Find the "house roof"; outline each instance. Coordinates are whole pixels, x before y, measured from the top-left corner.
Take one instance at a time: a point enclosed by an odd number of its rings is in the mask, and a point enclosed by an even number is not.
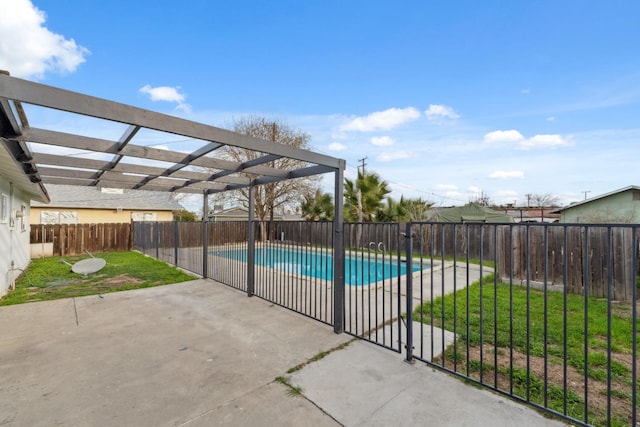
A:
[[[583,201],[577,202],[567,206],[559,208],[550,213],[560,213],[566,210],[574,208],[578,206],[584,205],[600,199],[606,198],[624,192],[633,190],[640,191],[640,186],[631,185],[629,186],[590,198]]]
[[[218,211],[213,211],[209,213],[209,217],[216,216],[227,216],[248,217],[248,210],[244,208],[238,207],[231,207],[233,208],[229,208]]]
[[[248,219],[248,209],[241,207],[233,207],[231,208],[225,209],[217,211],[211,211],[208,216],[210,218],[235,218]],[[286,220],[291,221],[298,220],[302,220],[302,215],[295,213],[288,213],[280,214],[276,213],[273,217],[279,221]]]
[[[508,215],[474,203],[465,204],[467,205],[437,210],[435,216],[437,221],[448,222],[490,222],[494,223],[507,222],[513,222],[512,217]]]
[[[4,143],[0,143],[0,176],[9,181],[17,188],[26,193],[33,200],[44,202],[49,200],[46,189],[41,183],[32,181],[29,168],[23,163],[17,160],[29,158],[31,154],[26,146],[16,145],[10,146]],[[0,122],[0,131],[4,125]]]
[[[50,203],[46,204],[33,201],[31,207],[79,208],[102,209],[115,209],[168,211],[179,210],[184,208],[168,193],[153,191],[123,189],[111,191],[113,189],[104,189],[96,187],[89,187],[47,184],[46,188],[50,196]]]

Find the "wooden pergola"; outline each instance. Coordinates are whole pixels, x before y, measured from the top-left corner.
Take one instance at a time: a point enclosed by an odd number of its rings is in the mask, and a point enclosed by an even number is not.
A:
[[[202,194],[204,207],[210,194],[245,188],[251,193],[255,186],[286,180],[330,173],[335,175],[334,251],[335,271],[342,274],[342,287],[338,276],[334,297],[341,298],[340,287],[344,293],[344,247],[342,237],[344,160],[311,151],[259,139],[213,126],[12,77],[5,72],[0,72],[0,141],[32,182],[37,185],[48,200],[45,184],[57,184],[145,190],[179,193]],[[119,138],[115,139],[66,132],[56,129],[31,126],[25,112],[25,105],[78,115],[81,118],[92,118],[110,125],[119,124],[123,129]],[[149,132],[201,142],[200,146],[192,152],[173,151],[136,143],[136,137],[145,132]],[[237,163],[221,155],[225,146],[237,147],[255,152],[254,160]],[[282,169],[274,166],[281,157],[297,160],[295,169]],[[253,221],[253,197],[249,196],[249,220]],[[44,147],[49,149],[37,150],[32,147]],[[343,330],[341,319],[337,329]]]

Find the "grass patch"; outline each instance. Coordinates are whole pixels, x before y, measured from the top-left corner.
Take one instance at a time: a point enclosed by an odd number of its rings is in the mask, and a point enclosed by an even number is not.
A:
[[[114,252],[94,254],[95,258],[104,258],[107,264],[102,270],[86,276],[72,272],[69,266],[60,262],[61,257],[52,257],[33,260],[27,269],[16,282],[16,289],[10,292],[0,300],[0,305],[8,305],[39,301],[43,301],[143,288],[181,282],[195,279],[194,277],[162,261],[132,251],[130,252]],[[86,256],[76,256],[72,257],[64,257],[64,260],[72,264],[88,257]]]
[[[282,384],[286,387],[287,387],[287,395],[292,396],[290,397],[301,396],[303,393],[303,388],[299,386],[294,386],[290,383],[288,378],[281,376],[277,376],[279,377],[276,377],[275,381]]]
[[[607,371],[611,372],[612,387],[617,391],[611,397],[612,423],[627,422],[631,412],[632,324],[629,305],[617,304],[611,306],[611,338],[607,340],[609,306],[605,300],[558,292],[547,292],[496,282],[492,274],[481,282],[475,282],[467,288],[417,307],[413,314],[414,320],[430,323],[456,333],[458,338],[455,347],[451,345],[437,363],[453,367],[475,379],[482,375],[484,382],[523,397],[562,413],[566,410],[568,415],[580,420],[584,419],[585,371],[588,383],[588,408],[589,424],[606,425],[606,391]],[[567,391],[563,388],[565,359],[567,366]],[[607,348],[611,348],[611,360],[607,355]]]
[[[326,351],[322,351],[312,357],[306,361],[288,370],[287,373],[290,374],[300,370],[309,364],[320,360],[332,353],[332,352],[346,348],[349,345],[357,339],[355,338],[350,340],[335,347],[331,349]]]

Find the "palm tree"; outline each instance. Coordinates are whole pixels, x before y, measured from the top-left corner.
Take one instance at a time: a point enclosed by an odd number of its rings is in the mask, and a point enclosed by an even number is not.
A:
[[[334,212],[334,206],[331,194],[321,192],[321,189],[317,189],[313,195],[309,194],[304,195],[304,201],[301,206],[301,208],[304,218],[309,221],[329,220],[333,220]]]
[[[407,200],[406,211],[407,209],[407,215],[406,222],[427,221],[431,219],[430,210],[434,203],[420,198],[416,199],[411,199]]]
[[[359,172],[355,182],[345,178],[345,184],[344,195],[345,199],[344,214],[345,220],[351,222],[371,222],[378,221],[376,217],[383,205],[383,201],[385,197],[390,191],[386,182],[382,180],[377,174],[371,173],[364,175]]]
[[[364,222],[373,222],[378,220],[376,217],[383,205],[383,201],[385,197],[390,191],[386,182],[381,179],[376,173],[364,174],[359,173],[355,182],[345,178],[344,198],[345,196],[344,215],[345,221],[361,223]],[[364,243],[362,240],[362,225],[357,225],[351,229],[355,232],[355,242],[352,242],[352,247],[364,247]]]
[[[401,196],[399,203],[395,201],[390,197],[387,197],[386,202],[378,212],[376,219],[381,222],[406,222],[409,218],[409,207],[412,201]]]

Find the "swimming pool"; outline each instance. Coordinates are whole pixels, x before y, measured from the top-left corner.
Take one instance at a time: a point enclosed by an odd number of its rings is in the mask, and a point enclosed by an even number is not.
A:
[[[333,256],[328,253],[313,251],[297,250],[293,248],[274,246],[256,248],[254,260],[256,265],[269,267],[289,273],[298,274],[325,280],[333,280]],[[398,267],[397,258],[382,257],[373,254],[362,257],[345,257],[345,285],[361,286],[397,277],[406,273],[406,265],[403,261]],[[211,254],[244,262],[247,262],[247,249],[236,249],[212,250]],[[420,271],[421,267],[417,265],[412,268],[413,272]]]

